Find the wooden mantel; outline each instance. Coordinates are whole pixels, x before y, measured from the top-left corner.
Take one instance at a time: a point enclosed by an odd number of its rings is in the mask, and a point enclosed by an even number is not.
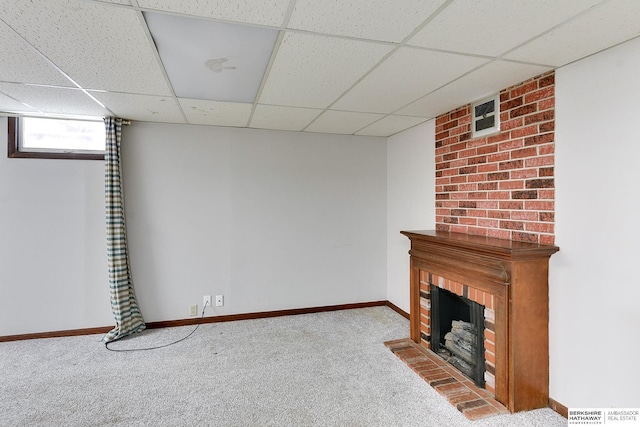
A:
[[[430,231],[401,231],[411,240],[410,259],[411,269],[410,296],[411,339],[421,344],[420,323],[420,270],[426,271],[492,294],[494,298],[496,345],[496,379],[495,398],[513,412],[548,407],[549,362],[548,339],[548,264],[550,256],[560,249],[556,246],[514,241],[457,233]]]

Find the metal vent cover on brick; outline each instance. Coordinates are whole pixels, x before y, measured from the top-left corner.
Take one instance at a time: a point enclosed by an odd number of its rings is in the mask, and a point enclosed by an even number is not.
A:
[[[479,137],[500,132],[500,107],[499,94],[495,95],[472,104],[472,137]]]

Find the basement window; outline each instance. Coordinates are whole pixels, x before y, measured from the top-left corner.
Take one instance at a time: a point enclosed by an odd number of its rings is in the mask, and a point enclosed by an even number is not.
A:
[[[500,109],[499,94],[489,98],[488,98],[472,104],[472,138],[479,137],[500,132]]]
[[[89,120],[31,117],[8,117],[8,157],[15,158],[75,159],[94,160],[103,160],[104,156],[106,136],[104,122],[100,120]]]

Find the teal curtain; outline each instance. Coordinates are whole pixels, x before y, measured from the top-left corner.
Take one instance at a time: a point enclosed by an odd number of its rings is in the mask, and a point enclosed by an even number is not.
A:
[[[131,278],[127,245],[121,175],[120,153],[121,139],[122,119],[111,117],[105,118],[106,136],[105,159],[105,195],[108,267],[111,307],[117,326],[101,339],[105,343],[114,341],[130,334],[144,330],[146,326],[137,303]]]

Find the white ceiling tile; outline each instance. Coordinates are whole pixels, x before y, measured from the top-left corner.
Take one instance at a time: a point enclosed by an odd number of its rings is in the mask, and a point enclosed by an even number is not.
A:
[[[330,38],[321,36],[297,33],[287,33],[283,39],[281,45],[262,92],[259,102],[265,104],[295,106],[317,108],[326,108],[351,86],[366,72],[378,62],[391,50],[390,46],[344,39]]]
[[[35,83],[44,85],[67,86],[71,86],[75,87],[64,75],[57,70],[31,47],[9,27],[4,22],[0,21],[0,81],[13,82]]]
[[[103,108],[82,91],[78,89],[36,86],[8,83],[0,83],[0,92],[1,92],[30,106],[40,112],[47,114],[54,114],[101,117],[108,115],[109,111]]]
[[[251,114],[252,104],[246,103],[221,102],[205,100],[180,98],[179,101],[189,123],[194,124],[240,127],[245,127]]]
[[[357,132],[356,135],[379,136],[387,137],[404,130],[417,125],[427,120],[426,118],[405,116],[395,116],[391,115],[385,117],[369,126]]]
[[[180,2],[172,0],[4,0],[0,2],[0,111],[99,116],[114,114],[136,120],[311,131],[350,134],[387,135],[496,92],[534,76],[640,35],[640,2],[636,0],[322,0],[196,0]],[[290,12],[291,31],[285,30],[257,103],[200,101],[200,92],[175,99],[140,11],[212,22],[244,23],[253,28],[281,27]],[[94,101],[64,77],[65,73],[101,101]],[[408,45],[396,46],[425,23]],[[483,57],[502,56],[500,60],[482,66]],[[194,43],[181,42],[186,50]],[[212,56],[228,58],[226,53]],[[410,47],[413,42],[423,47]]]
[[[358,0],[297,0],[287,28],[291,28],[315,32],[394,42],[400,42],[431,15],[445,0],[370,0],[365,2]]]
[[[138,121],[162,122],[177,123],[186,123],[177,101],[172,97],[168,97],[106,92],[91,92],[93,95],[116,115],[123,118]]]
[[[324,110],[292,107],[286,107],[267,105],[257,105],[249,127],[257,128],[286,130],[295,131],[301,131],[319,115]]]
[[[2,93],[0,88],[0,113],[37,113],[37,111],[33,109],[19,101],[12,98]]]
[[[640,2],[636,0],[614,0],[598,6],[564,25],[557,28],[505,56],[510,59],[542,63],[557,66],[561,66],[640,35]]]
[[[602,0],[521,0],[515,1],[493,0],[457,0],[452,3],[413,37],[409,40],[409,44],[457,52],[472,53],[493,56],[498,56],[539,34],[561,23],[576,14],[588,9]]]
[[[430,51],[414,48],[400,48],[331,107],[337,109],[351,111],[390,113],[400,108],[488,61],[487,59],[447,53]]]
[[[84,88],[136,93],[162,95],[171,95],[170,90],[137,15],[134,10],[101,3],[72,0],[34,0],[27,2],[15,2],[9,5],[0,4],[0,18],[11,23],[13,28],[66,73]]]
[[[130,0],[94,0],[92,1],[99,2],[109,3],[116,4],[125,5],[129,5],[130,7],[131,3]]]
[[[281,27],[289,4],[289,0],[209,0],[187,1],[165,0],[138,0],[138,5],[143,8],[147,8],[177,13],[216,19]]]
[[[278,35],[278,30],[268,28],[221,22],[198,18],[160,13],[149,12],[144,15],[176,95],[182,98],[205,99],[221,101],[246,102],[254,102]]]
[[[337,111],[327,110],[304,130],[311,132],[333,133],[344,134],[352,134],[385,116],[379,114],[361,113]]]
[[[498,92],[501,90],[550,70],[550,68],[538,66],[496,60],[436,91],[398,111],[398,114],[411,115],[432,118],[456,108]]]

